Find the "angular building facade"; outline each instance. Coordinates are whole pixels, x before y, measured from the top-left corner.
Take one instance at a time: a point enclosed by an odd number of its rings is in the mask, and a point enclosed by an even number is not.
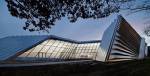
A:
[[[49,36],[14,36],[8,37],[1,39],[0,40],[0,41],[2,45],[0,46],[1,50],[0,57],[0,61],[23,62],[34,62],[57,61],[61,61],[78,60],[96,60],[97,53],[99,49],[101,40],[83,41],[76,41],[68,39],[55,36],[51,35]]]
[[[141,59],[145,57],[146,50],[147,48],[144,38],[140,37],[140,36],[130,25],[123,17],[119,15],[117,19],[105,30],[102,40],[81,41],[77,41],[59,37],[51,35],[49,36],[16,36],[8,37],[0,39],[0,44],[1,42],[0,49],[0,61],[23,62],[44,62],[61,61],[80,60],[93,60],[105,62],[128,60],[137,59]]]
[[[106,29],[103,35],[103,36],[101,44],[101,49],[104,53],[105,51],[105,59],[104,57],[103,61],[116,61],[127,60],[136,59],[140,59],[144,58],[147,46],[146,47],[145,39],[141,37],[140,36],[130,25],[123,17],[119,15],[117,19]]]
[[[16,60],[29,61],[36,61],[40,60],[53,61],[60,61],[73,60],[77,60],[81,59],[79,60],[88,59],[95,60],[96,58],[97,53],[100,43],[100,41],[98,40],[93,41],[89,41],[79,42],[66,39],[65,41],[65,39],[52,36],[50,36],[52,37],[48,39],[34,47],[21,54],[22,55],[17,56]]]

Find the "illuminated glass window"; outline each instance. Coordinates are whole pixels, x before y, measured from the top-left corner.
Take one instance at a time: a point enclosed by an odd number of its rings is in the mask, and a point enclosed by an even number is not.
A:
[[[58,40],[48,39],[50,40],[47,40],[36,46],[35,47],[30,49],[19,56],[21,58],[26,58],[30,57],[31,59],[36,60],[44,58],[44,59],[47,58],[47,60],[61,60],[76,59],[95,59],[96,55],[99,45],[99,43],[84,43],[80,44],[67,42]]]

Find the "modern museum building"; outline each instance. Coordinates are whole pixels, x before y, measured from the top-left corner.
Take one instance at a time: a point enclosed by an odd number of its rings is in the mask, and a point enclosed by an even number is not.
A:
[[[128,60],[139,59],[143,59],[147,54],[147,45],[144,38],[140,37],[140,36],[131,26],[123,17],[119,15],[115,21],[105,30],[102,39],[102,40],[81,41],[77,41],[69,39],[58,37],[53,35],[33,36],[11,36],[3,38],[0,39],[0,62],[26,62],[51,62],[77,60],[93,60],[105,62],[118,61]]]

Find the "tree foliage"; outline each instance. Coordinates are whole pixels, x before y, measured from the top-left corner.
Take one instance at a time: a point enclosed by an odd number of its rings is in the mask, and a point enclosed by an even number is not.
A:
[[[61,20],[62,17],[66,17],[68,18],[70,22],[74,22],[79,18],[87,19],[88,18],[95,18],[93,19],[102,18],[108,16],[112,13],[117,12],[119,12],[120,7],[120,3],[126,2],[132,0],[5,0],[7,3],[8,10],[9,10],[11,15],[22,19],[26,19],[25,25],[23,28],[24,30],[35,31],[39,31],[44,30],[46,31],[54,25],[57,20]]]

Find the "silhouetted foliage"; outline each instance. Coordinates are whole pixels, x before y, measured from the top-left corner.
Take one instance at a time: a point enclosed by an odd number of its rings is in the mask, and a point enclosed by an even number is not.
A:
[[[51,25],[54,25],[56,21],[61,19],[62,17],[66,17],[71,21],[69,22],[74,22],[79,18],[87,19],[88,18],[95,18],[93,19],[102,18],[108,16],[112,13],[117,12],[119,12],[120,4],[121,3],[129,1],[132,1],[130,0],[4,0],[7,2],[7,6],[12,16],[14,16],[22,19],[26,19],[25,26],[22,28],[25,30],[34,31],[38,31],[42,30],[49,31],[47,30],[53,26]]]

